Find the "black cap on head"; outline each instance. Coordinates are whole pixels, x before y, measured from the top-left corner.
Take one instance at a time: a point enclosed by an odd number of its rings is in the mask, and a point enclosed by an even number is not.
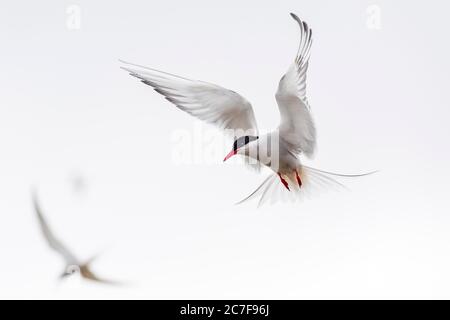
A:
[[[250,142],[253,141],[257,140],[260,137],[256,136],[242,136],[235,140],[233,144],[233,150],[235,151],[240,148],[244,146]]]

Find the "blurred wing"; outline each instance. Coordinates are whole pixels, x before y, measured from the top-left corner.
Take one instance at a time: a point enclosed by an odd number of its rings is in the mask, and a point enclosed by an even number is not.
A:
[[[66,261],[67,265],[77,265],[78,263],[76,258],[68,249],[65,245],[55,237],[50,228],[43,214],[37,199],[35,192],[33,195],[33,203],[36,214],[43,234],[47,242],[51,248],[62,255]]]
[[[83,265],[85,266],[81,266],[80,271],[83,278],[96,282],[104,284],[113,285],[122,285],[122,283],[114,281],[108,280],[101,278],[99,278],[96,274],[91,271],[87,265]]]
[[[303,153],[311,157],[314,152],[316,140],[316,132],[306,95],[306,74],[308,67],[309,54],[312,43],[312,32],[306,23],[300,20],[296,15],[291,13],[291,15],[298,23],[300,27],[300,45],[295,60],[287,72],[280,80],[278,89],[276,93],[276,98],[279,108],[281,119],[279,129],[280,133],[280,137],[287,145],[289,150],[296,154]]]
[[[129,72],[132,76],[136,77],[162,95],[180,109],[208,123],[213,124],[222,129],[241,130],[245,131],[234,135],[258,135],[257,125],[251,104],[243,97],[235,92],[210,83],[185,78],[164,72],[145,67],[122,61],[121,62],[126,65],[123,69]]]

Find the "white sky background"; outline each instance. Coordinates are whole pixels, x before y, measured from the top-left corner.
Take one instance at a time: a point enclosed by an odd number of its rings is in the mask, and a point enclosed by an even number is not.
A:
[[[0,145],[2,149],[0,160],[0,298],[450,298],[449,215],[449,99],[450,62],[448,6],[444,1],[245,1],[129,1],[119,4],[108,1],[2,1],[0,12]],[[308,77],[308,93],[318,132],[318,152],[310,164],[322,169],[348,173],[381,169],[377,175],[348,183],[353,192],[330,193],[299,204],[267,206],[257,210],[255,202],[244,206],[232,206],[259,185],[263,177],[234,162],[221,163],[230,146],[221,144],[215,164],[178,164],[173,162],[173,134],[182,130],[194,131],[200,123],[172,106],[159,95],[118,68],[120,58],[195,79],[213,82],[234,90],[251,100],[262,131],[277,127],[279,117],[274,95],[279,80],[295,56],[300,31],[288,12],[295,12],[313,28],[314,41]],[[101,286],[73,279],[59,285],[55,282],[62,268],[62,260],[47,247],[41,235],[31,205],[30,186],[37,185],[44,210],[55,232],[82,258],[104,251],[93,268],[101,276],[131,283],[123,288]],[[68,30],[66,8],[73,3],[81,8],[81,29]],[[381,30],[367,28],[367,7],[374,4],[380,6]],[[81,179],[87,187],[76,193],[72,183]],[[208,141],[201,143],[199,150],[208,150]]]

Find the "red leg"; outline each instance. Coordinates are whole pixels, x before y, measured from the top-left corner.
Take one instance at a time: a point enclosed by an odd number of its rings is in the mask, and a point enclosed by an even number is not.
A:
[[[302,182],[300,177],[297,171],[298,170],[294,170],[295,172],[297,181],[300,188],[302,187]]]
[[[279,176],[282,183],[286,188],[286,189],[290,191],[290,189],[287,181],[282,177],[280,173],[278,173]]]

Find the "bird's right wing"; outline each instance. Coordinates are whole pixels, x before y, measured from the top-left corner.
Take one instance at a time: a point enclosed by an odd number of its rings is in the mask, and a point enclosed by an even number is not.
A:
[[[51,248],[57,252],[62,255],[67,265],[79,265],[78,261],[74,255],[70,251],[60,240],[55,237],[48,224],[43,214],[40,206],[35,192],[33,192],[33,203],[36,214],[43,234],[47,242]]]
[[[99,277],[94,273],[90,269],[88,264],[87,264],[80,266],[80,271],[83,278],[99,283],[111,285],[124,285],[122,284],[124,283],[115,281],[104,279]]]
[[[214,84],[196,80],[192,80],[164,72],[134,64],[123,61],[120,61],[125,65],[121,67],[132,75],[151,87],[180,109],[206,122],[217,126],[222,129],[237,130],[242,130],[242,133],[234,134],[230,132],[233,136],[240,135],[257,135],[258,131],[253,109],[250,103],[243,97],[237,93]]]

